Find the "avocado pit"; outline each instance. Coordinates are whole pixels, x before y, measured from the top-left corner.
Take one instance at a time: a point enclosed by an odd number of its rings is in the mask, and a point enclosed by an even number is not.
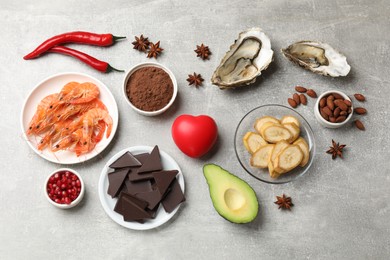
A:
[[[230,210],[238,210],[244,206],[246,202],[245,197],[239,191],[235,189],[230,188],[226,190],[224,194],[224,199],[227,206]]]

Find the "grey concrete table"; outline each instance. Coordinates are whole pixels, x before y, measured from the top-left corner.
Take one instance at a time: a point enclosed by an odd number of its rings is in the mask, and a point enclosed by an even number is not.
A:
[[[0,259],[15,259],[91,258],[100,259],[327,259],[388,259],[390,255],[390,209],[389,114],[390,6],[388,1],[359,0],[295,1],[169,1],[51,1],[1,0],[0,5],[1,50],[0,61],[1,134],[0,215]],[[68,71],[83,72],[98,78],[108,86],[117,100],[120,113],[119,129],[113,142],[98,158],[72,167],[81,173],[86,184],[87,192],[83,204],[72,210],[58,210],[48,203],[42,193],[44,180],[49,173],[60,166],[46,161],[35,154],[23,140],[19,121],[22,104],[33,86],[49,75]],[[332,89],[342,90],[349,94],[360,92],[366,95],[368,101],[364,105],[370,113],[363,118],[367,130],[363,133],[351,127],[337,130],[323,129],[314,119],[312,109],[314,101],[310,99],[308,106],[297,108],[314,128],[318,148],[314,164],[309,173],[298,181],[283,185],[271,185],[260,182],[250,176],[241,168],[234,153],[233,138],[236,125],[245,113],[258,105],[271,103],[284,104],[297,84],[313,88],[319,93]],[[99,202],[97,187],[100,173],[105,162],[119,151],[127,147],[140,144],[145,145],[157,144],[176,159],[182,168],[187,186],[186,193],[187,201],[172,220],[155,230],[140,232],[126,229],[116,224],[107,216]],[[59,55],[47,55],[35,61],[25,61],[21,58],[45,39],[57,34],[74,30],[83,30],[129,36],[128,40],[106,49],[87,46],[74,46],[117,67],[127,69],[137,63],[147,61],[145,56],[133,50],[130,43],[134,35],[145,34],[153,41],[160,40],[165,52],[157,61],[170,67],[178,79],[179,96],[173,108],[160,117],[149,118],[137,114],[129,109],[121,93],[122,73],[101,74],[70,58]],[[222,91],[210,84],[209,79],[220,60],[240,31],[255,26],[262,27],[270,37],[275,54],[275,61],[256,83],[242,90]],[[232,224],[220,217],[213,208],[202,172],[202,165],[207,162],[217,163],[247,181],[256,191],[261,206],[257,220],[247,225]],[[289,63],[280,53],[280,49],[295,41],[307,39],[320,40],[329,43],[347,56],[352,69],[349,77],[334,79],[313,74]],[[215,118],[219,127],[219,143],[214,152],[203,159],[190,159],[181,153],[170,138],[170,127],[175,117],[183,113],[207,114]],[[330,156],[325,153],[332,138],[347,145],[345,159],[332,161]],[[280,211],[273,203],[275,196],[284,193],[292,196],[295,206],[291,212]],[[193,50],[200,42],[211,46],[212,56],[208,62],[197,59]],[[199,72],[207,79],[203,87],[197,89],[186,84],[187,73]]]

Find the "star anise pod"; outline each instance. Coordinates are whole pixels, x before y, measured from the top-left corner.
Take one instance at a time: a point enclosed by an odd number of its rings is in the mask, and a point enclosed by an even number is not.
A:
[[[336,143],[332,138],[332,145],[328,151],[325,153],[332,154],[332,158],[333,160],[337,158],[337,156],[340,156],[338,157],[343,158],[343,148],[347,146],[345,144],[341,145],[338,143]]]
[[[159,45],[160,45],[160,41],[159,40],[156,44],[150,43],[150,49],[149,49],[147,57],[150,58],[152,58],[153,57],[157,59],[157,56],[161,54],[161,52],[165,49],[160,48]]]
[[[193,50],[197,53],[197,57],[201,57],[204,60],[209,59],[209,55],[211,55],[211,53],[208,46],[206,46],[202,43],[199,47],[199,45],[195,46],[198,48],[195,50]]]
[[[279,205],[278,209],[286,209],[290,210],[293,205],[294,207],[294,204],[292,202],[291,197],[287,197],[284,193],[281,197],[276,195],[277,201],[273,202],[278,205]]]
[[[131,43],[135,46],[132,48],[139,50],[137,51],[141,51],[145,52],[149,47],[150,43],[148,40],[148,37],[144,38],[144,35],[143,37],[142,33],[140,37],[135,36],[135,41]]]
[[[204,81],[204,80],[201,75],[202,74],[198,74],[194,72],[193,75],[189,74],[188,77],[187,81],[189,82],[189,85],[195,85],[195,87],[201,86],[203,81]]]

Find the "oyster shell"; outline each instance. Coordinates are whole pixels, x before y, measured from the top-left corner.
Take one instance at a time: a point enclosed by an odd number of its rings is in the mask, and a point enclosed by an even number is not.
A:
[[[211,79],[212,83],[219,86],[220,89],[232,88],[251,84],[255,82],[256,78],[260,75],[262,70],[265,70],[272,61],[273,53],[271,46],[270,40],[260,28],[251,28],[251,29],[241,32],[238,38],[233,45],[230,46],[230,50],[225,55],[216,69]]]
[[[282,52],[286,58],[302,67],[311,71],[322,75],[336,77],[341,76],[345,76],[349,73],[350,69],[350,65],[346,62],[346,57],[337,51],[328,44],[319,42],[311,41],[301,41],[293,44],[282,50]]]

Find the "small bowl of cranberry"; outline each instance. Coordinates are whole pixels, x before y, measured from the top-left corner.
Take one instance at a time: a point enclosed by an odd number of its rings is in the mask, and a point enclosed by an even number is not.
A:
[[[44,192],[46,197],[51,204],[59,208],[64,209],[68,209],[73,207],[77,205],[83,198],[85,191],[85,186],[81,177],[76,171],[68,168],[63,168],[56,170],[49,175],[45,182]]]

